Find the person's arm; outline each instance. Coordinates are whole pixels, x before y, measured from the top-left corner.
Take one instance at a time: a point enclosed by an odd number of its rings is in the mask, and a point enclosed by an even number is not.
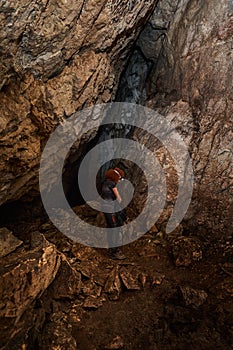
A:
[[[117,188],[116,187],[112,188],[112,189],[115,195],[118,202],[121,203],[122,201],[122,200]]]

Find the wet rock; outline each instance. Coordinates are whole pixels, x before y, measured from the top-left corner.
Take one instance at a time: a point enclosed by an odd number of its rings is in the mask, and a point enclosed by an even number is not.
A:
[[[191,306],[195,308],[197,308],[201,306],[207,299],[208,295],[204,290],[200,290],[194,289],[190,287],[180,287],[180,289],[182,296],[184,302],[186,306]]]
[[[23,243],[23,242],[18,239],[6,228],[0,228],[0,258],[1,258],[11,253],[12,252]]]
[[[200,261],[202,258],[202,247],[201,242],[197,239],[196,238],[184,237],[182,236],[177,238],[172,241],[172,251],[175,264],[177,267],[182,266],[186,266],[184,267],[190,266],[193,262]]]
[[[113,267],[112,265],[106,264],[106,262],[100,257],[99,259],[95,261],[89,260],[88,261],[74,262],[73,267],[82,274],[82,276],[86,278],[91,279],[98,285],[102,287],[104,286],[108,277],[109,273],[109,272]]]
[[[138,252],[139,256],[147,258],[151,257],[155,257],[154,258],[159,260],[160,259],[159,255],[156,251],[156,246],[153,241],[149,239],[146,246],[142,247],[142,249]]]
[[[119,336],[116,336],[104,349],[108,350],[121,349],[124,347],[124,343],[123,339]]]
[[[99,227],[106,227],[106,221],[103,213],[93,208],[98,207],[99,203],[94,201],[89,201],[88,204],[83,205],[79,206],[73,208],[73,211],[83,220],[89,223],[90,224],[95,225]]]
[[[104,287],[105,284],[107,280],[109,274],[109,270],[105,269],[104,263],[102,268],[99,267],[99,268],[93,276],[93,279],[96,284],[102,286],[100,287]]]
[[[232,49],[232,2],[227,0],[221,2],[217,0],[200,4],[190,1],[160,1],[156,10],[149,21],[154,23],[153,30],[143,32],[140,42],[142,49],[152,36],[157,47],[154,51],[155,55],[159,52],[158,59],[151,72],[151,76],[147,78],[150,99],[148,103],[153,108],[159,107],[162,114],[166,115],[167,120],[179,131],[191,151],[192,164],[194,172],[195,182],[194,194],[187,218],[189,224],[193,229],[201,231],[203,227],[208,227],[209,231],[217,236],[226,235],[232,231],[232,170],[233,166],[232,157],[232,122],[231,117],[233,109],[232,98],[232,80],[228,80],[231,75]],[[164,22],[164,11],[157,11],[167,6],[167,12]],[[145,54],[151,57],[151,53],[144,50]],[[160,42],[155,40],[160,33]],[[217,30],[212,30],[215,25]],[[163,27],[159,26],[164,23]]]
[[[30,237],[29,240],[30,240],[29,244],[31,249],[33,249],[44,244],[46,244],[46,240],[44,236],[45,235],[42,235],[39,231],[35,231],[35,232],[30,233]]]
[[[98,263],[94,262],[90,260],[91,261],[81,261],[81,263],[76,263],[76,269],[81,272],[82,275],[88,278],[92,278],[91,277],[96,271],[98,267]]]
[[[52,227],[45,231],[43,229],[43,234],[47,240],[54,244],[60,252],[64,252],[69,254],[73,252],[72,251],[73,244],[72,240],[59,231],[53,226],[54,227]]]

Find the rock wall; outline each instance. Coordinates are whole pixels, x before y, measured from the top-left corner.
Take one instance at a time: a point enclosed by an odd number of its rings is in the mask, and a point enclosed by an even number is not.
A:
[[[1,115],[0,204],[18,199],[28,192],[38,194],[38,168],[41,150],[47,138],[58,123],[84,107],[100,102],[108,102],[116,96],[118,100],[140,103],[158,110],[179,130],[188,146],[192,157],[195,180],[193,200],[184,222],[192,233],[228,235],[232,234],[232,187],[233,183],[232,134],[232,42],[233,24],[232,15],[233,5],[232,1],[209,0],[196,2],[192,0],[156,1],[149,0],[113,1],[99,0],[71,1],[59,0],[36,1],[17,0],[1,2],[0,50],[1,54]],[[26,343],[34,343],[27,337],[34,332],[36,338],[42,332],[41,347],[47,349],[53,337],[59,345],[69,339],[73,349],[77,346],[69,331],[65,335],[63,313],[59,314],[61,299],[72,299],[79,295],[85,308],[98,308],[104,300],[100,298],[100,289],[111,295],[110,299],[117,299],[122,289],[139,289],[138,284],[123,266],[119,272],[115,267],[105,276],[109,260],[104,265],[100,259],[101,270],[91,269],[97,252],[85,247],[81,249],[66,239],[62,242],[57,231],[54,239],[58,245],[66,244],[63,250],[70,254],[73,265],[50,243],[32,227],[30,238],[23,243],[5,228],[0,231],[1,245],[0,283],[2,332],[0,347],[12,348],[26,348]],[[181,237],[176,240],[172,251],[176,266],[190,266],[191,262],[187,249],[198,262],[203,257],[199,242],[187,237]],[[190,303],[187,296],[194,290],[182,286],[181,290],[188,307]],[[175,200],[176,191],[172,176],[169,183],[171,200]],[[155,258],[153,247],[147,248],[153,234],[146,243],[144,254]],[[221,300],[226,292],[233,293],[226,283],[226,290],[221,286]],[[139,32],[156,5],[155,11],[139,36]],[[151,275],[152,285],[161,283]],[[48,314],[53,316],[43,329]],[[226,261],[233,260],[230,249]],[[141,282],[144,286],[146,276],[142,273]],[[177,320],[183,319],[182,308]],[[164,164],[169,167],[169,160],[165,159]],[[132,276],[136,271],[132,264]],[[221,331],[225,334],[225,322]],[[222,271],[231,277],[231,272]],[[172,316],[168,309],[168,320]],[[206,298],[206,294],[196,293]],[[21,234],[29,237],[28,232]],[[74,316],[78,319],[77,310]]]
[[[18,199],[26,193],[35,191],[38,195],[38,171],[41,149],[51,132],[58,123],[84,107],[100,102],[107,102],[114,99],[139,103],[156,109],[166,116],[179,129],[187,143],[192,157],[195,176],[195,188],[192,205],[187,216],[190,225],[201,228],[208,227],[220,232],[231,230],[232,195],[232,124],[231,116],[232,108],[232,13],[233,5],[231,0],[196,2],[190,0],[158,1],[83,1],[78,3],[54,0],[46,1],[28,1],[19,2],[3,1],[1,5],[1,18],[3,25],[0,32],[1,72],[1,90],[0,95],[1,113],[1,144],[2,148],[0,164],[1,182],[0,203]],[[142,27],[151,14],[147,24]]]
[[[188,0],[165,1],[161,0],[138,39],[126,69],[117,95],[119,100],[123,100],[125,95],[129,99],[155,109],[165,116],[177,129],[182,136],[191,154],[195,178],[193,199],[186,217],[188,228],[192,227],[193,232],[201,231],[202,235],[222,234],[227,235],[231,234],[231,215],[233,207],[232,197],[233,185],[232,173],[233,167],[232,128],[232,113],[233,109],[232,96],[232,61],[233,5],[232,1],[225,0],[220,2],[216,0],[199,2]],[[169,183],[172,187],[177,187],[176,183]]]
[[[213,0],[199,3],[192,1],[181,2],[168,31],[167,45],[172,51],[171,67],[168,75],[164,74],[160,75],[160,92],[155,98],[158,104],[160,98],[169,104],[166,112],[182,132],[189,145],[195,176],[195,186],[193,200],[187,218],[194,230],[201,230],[203,234],[213,235],[212,233],[227,235],[232,234],[231,223],[233,185],[232,172],[233,168],[232,121],[231,117],[233,110],[232,96],[233,86],[232,80],[233,44],[232,34],[233,26],[233,2],[226,0],[221,2]]]
[[[0,73],[1,89],[0,96],[1,116],[0,120],[1,132],[1,145],[2,149],[0,164],[1,184],[0,203],[21,198],[24,193],[38,191],[38,166],[42,147],[45,141],[58,122],[68,117],[76,111],[90,105],[111,100],[114,96],[120,73],[124,67],[126,57],[141,27],[151,13],[156,4],[157,0],[134,1],[117,1],[95,0],[75,1],[52,0],[30,1],[2,1],[0,10],[2,26],[0,32],[1,69]]]

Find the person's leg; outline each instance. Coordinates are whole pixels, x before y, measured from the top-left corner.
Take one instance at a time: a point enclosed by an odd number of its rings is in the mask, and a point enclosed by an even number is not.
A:
[[[110,256],[114,259],[124,259],[126,258],[123,254],[120,248],[116,246],[118,242],[118,237],[120,232],[120,228],[119,226],[119,230],[111,230],[111,228],[117,228],[117,219],[115,215],[111,213],[105,213],[105,216],[108,228],[109,228],[108,233],[108,240],[109,252]]]
[[[107,232],[108,247],[111,248],[115,246],[115,231],[114,233],[111,229],[116,227],[116,223],[114,215],[111,213],[105,213],[105,217],[108,229]]]

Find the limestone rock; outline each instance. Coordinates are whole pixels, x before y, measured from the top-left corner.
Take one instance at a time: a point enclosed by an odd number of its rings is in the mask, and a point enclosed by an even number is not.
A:
[[[90,297],[96,298],[100,297],[102,289],[102,288],[94,283],[94,281],[90,280],[87,281],[82,283],[82,294],[86,296],[92,296]]]
[[[232,4],[228,0],[218,1],[219,0],[200,2],[177,0],[172,1],[160,0],[140,35],[132,52],[120,84],[117,96],[120,101],[134,102],[145,105],[160,112],[171,126],[176,129],[183,139],[190,153],[194,175],[194,192],[191,204],[186,215],[187,224],[202,234],[205,229],[216,236],[227,235],[231,232],[232,194],[233,183],[232,176],[233,165],[232,150],[232,113],[233,109],[232,96],[232,39]],[[174,163],[168,155],[155,147],[156,154],[163,168],[167,174],[167,201],[166,212],[162,220],[167,222],[176,201],[178,189],[177,182],[177,169],[181,170],[179,162],[174,168]],[[154,148],[153,142],[145,135],[150,147]],[[136,137],[140,142],[144,141],[142,137]],[[179,188],[182,192],[183,184]],[[136,173],[135,178],[141,175]],[[135,174],[135,168],[131,171]]]
[[[162,274],[157,272],[154,272],[150,274],[151,286],[154,287],[155,287],[161,284],[163,281],[165,277],[166,276]]]
[[[102,306],[104,301],[107,299],[103,297],[99,298],[96,298],[92,296],[88,296],[85,300],[83,304],[83,308],[88,309],[96,309]]]

